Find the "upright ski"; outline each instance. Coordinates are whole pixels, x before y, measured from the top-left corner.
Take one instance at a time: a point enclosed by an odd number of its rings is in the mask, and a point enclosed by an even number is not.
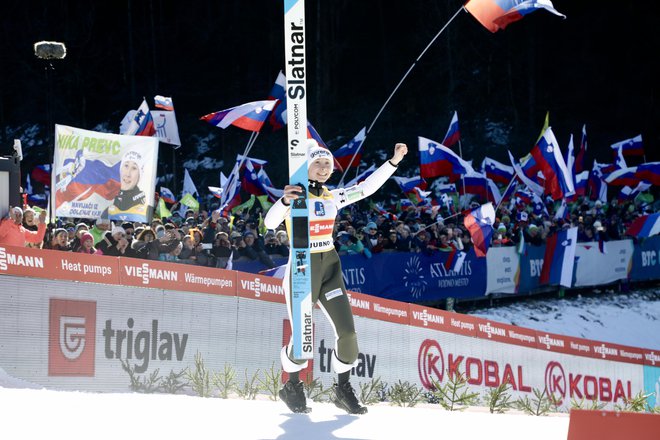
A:
[[[307,204],[308,186],[307,139],[306,85],[305,37],[304,0],[284,0],[284,21],[286,68],[286,83],[289,180],[290,184],[303,187],[303,194],[291,203],[291,274],[291,290],[293,357],[297,359],[313,359],[313,337],[311,289],[311,267],[310,262],[308,209]]]

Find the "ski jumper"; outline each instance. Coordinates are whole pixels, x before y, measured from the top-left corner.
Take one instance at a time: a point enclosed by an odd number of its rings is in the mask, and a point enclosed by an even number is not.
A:
[[[337,374],[349,371],[354,365],[359,353],[352,312],[343,278],[340,259],[334,247],[333,235],[335,219],[339,209],[370,196],[380,188],[393,174],[398,167],[387,161],[364,181],[351,187],[331,190],[316,181],[310,181],[308,202],[309,216],[309,230],[311,261],[312,303],[318,304],[331,323],[335,332],[336,341],[332,359],[332,367]],[[269,210],[264,220],[265,226],[269,229],[275,229],[285,220],[287,228],[290,232],[290,208],[280,198]],[[289,346],[282,347],[281,358],[284,371],[291,373],[304,369],[307,365],[307,361],[302,362],[291,358]],[[290,256],[283,284],[289,317],[291,318],[291,294],[289,270],[292,256]]]

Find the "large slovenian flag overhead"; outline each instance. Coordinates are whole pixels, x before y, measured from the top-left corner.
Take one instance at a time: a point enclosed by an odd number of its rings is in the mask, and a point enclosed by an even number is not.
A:
[[[461,175],[474,173],[472,166],[461,158],[448,148],[437,142],[420,136],[418,138],[419,142],[420,162],[420,173],[422,178],[431,178],[441,176],[449,176],[451,181],[457,180]]]
[[[562,230],[554,234],[547,238],[544,259],[539,282],[543,284],[560,285],[566,287],[571,287],[573,277],[576,247],[577,243],[577,226],[566,230]]]
[[[493,33],[505,28],[511,23],[520,20],[526,15],[538,10],[543,9],[563,18],[567,17],[557,11],[550,0],[529,0],[525,1],[519,0],[469,0],[464,7],[472,15],[485,27]]]
[[[482,166],[482,170],[488,178],[497,183],[503,184],[505,185],[509,183],[513,177],[514,173],[513,167],[503,164],[491,158],[485,157]]]
[[[495,220],[495,212],[492,204],[488,203],[466,213],[464,219],[464,225],[469,231],[474,246],[475,254],[479,257],[485,257],[490,243],[493,231],[493,224]]]
[[[626,231],[625,235],[641,238],[646,238],[660,233],[660,213],[654,213],[656,214],[645,215],[640,217],[633,221]]]
[[[239,106],[216,112],[203,116],[200,119],[218,127],[225,129],[231,125],[250,131],[256,132],[260,131],[274,106],[276,102],[275,100],[266,100],[262,101],[256,101],[243,104]]]
[[[443,145],[447,147],[452,147],[460,141],[460,132],[457,111],[454,111],[448,130],[442,142]]]
[[[616,153],[619,149],[624,156],[643,156],[644,152],[642,138],[641,134],[633,138],[628,139],[612,144],[611,148]]]
[[[347,169],[349,166],[357,168],[360,164],[362,156],[360,150],[362,144],[366,137],[366,127],[363,127],[354,138],[334,152],[333,155],[336,161],[340,164],[343,169]]]
[[[558,200],[574,194],[574,189],[573,180],[566,166],[557,141],[551,128],[549,127],[532,150],[531,153],[544,176],[545,180],[545,186],[544,193],[552,196],[553,200]]]

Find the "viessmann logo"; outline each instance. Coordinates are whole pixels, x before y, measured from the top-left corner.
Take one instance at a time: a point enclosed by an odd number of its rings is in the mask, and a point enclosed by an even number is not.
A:
[[[148,285],[151,280],[160,280],[178,282],[178,272],[173,270],[158,269],[150,266],[147,262],[139,266],[130,266],[124,265],[124,269],[127,276],[141,279],[143,285]]]
[[[279,285],[262,281],[259,277],[258,277],[253,280],[240,280],[241,286],[244,289],[253,292],[255,297],[259,298],[264,293],[272,294],[277,295],[284,295],[284,289],[282,285]]]
[[[9,266],[14,266],[34,268],[44,268],[44,261],[42,257],[22,255],[12,253],[7,251],[5,247],[0,247],[0,271],[7,271],[9,268]]]
[[[96,302],[92,301],[67,300],[51,298],[49,305],[49,376],[94,376],[96,307]]]

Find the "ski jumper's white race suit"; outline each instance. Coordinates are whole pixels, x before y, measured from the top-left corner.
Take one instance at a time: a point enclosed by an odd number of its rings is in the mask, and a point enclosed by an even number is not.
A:
[[[380,188],[394,173],[398,167],[387,161],[364,181],[351,187],[331,190],[318,182],[310,181],[308,203],[311,264],[312,304],[319,304],[320,308],[328,318],[335,332],[336,341],[332,359],[333,370],[337,373],[343,373],[349,371],[357,360],[359,352],[353,317],[342,274],[340,259],[334,247],[333,235],[335,219],[339,209],[370,196]],[[284,204],[280,198],[270,209],[265,218],[265,226],[269,229],[276,229],[284,220],[290,236],[290,206]],[[307,361],[292,359],[291,342],[281,350],[281,360],[284,371],[292,373],[302,370],[307,366]],[[288,265],[283,283],[289,318],[291,318],[291,294],[289,270],[292,258],[290,253]]]

